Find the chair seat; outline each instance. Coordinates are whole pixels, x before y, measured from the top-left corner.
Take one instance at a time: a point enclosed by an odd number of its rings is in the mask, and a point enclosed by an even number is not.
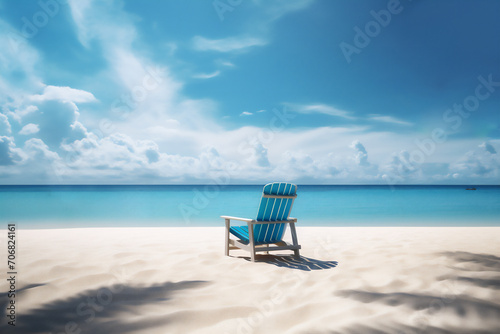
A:
[[[230,233],[234,235],[239,238],[243,242],[248,244],[249,242],[249,235],[248,226],[232,226],[234,227],[230,227]],[[257,245],[268,244],[276,243],[281,241],[281,239],[277,240],[273,239],[269,239],[269,240],[260,241],[260,242],[256,240],[255,244]]]

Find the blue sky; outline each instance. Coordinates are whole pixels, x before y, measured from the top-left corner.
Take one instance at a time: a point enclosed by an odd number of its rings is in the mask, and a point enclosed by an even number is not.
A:
[[[500,1],[427,0],[351,1],[302,0],[181,1],[81,0],[2,1],[0,8],[0,184],[84,184],[259,183],[278,180],[316,184],[499,184],[500,108]]]

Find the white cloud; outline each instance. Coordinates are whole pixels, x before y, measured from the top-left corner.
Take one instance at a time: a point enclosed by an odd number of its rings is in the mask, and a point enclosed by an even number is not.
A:
[[[52,86],[49,85],[45,87],[43,94],[31,96],[31,100],[36,102],[40,102],[53,100],[68,101],[77,103],[92,102],[97,101],[92,93],[81,90],[68,87],[64,87]]]
[[[91,38],[96,37],[93,33],[86,28],[85,19],[87,13],[90,9],[93,1],[91,0],[69,0],[70,10],[74,21],[78,28],[77,31],[80,42],[84,46],[88,47]]]
[[[375,114],[371,114],[368,118],[370,120],[372,120],[380,122],[390,123],[408,126],[412,126],[414,124],[409,122],[401,120],[391,116],[387,116]]]
[[[13,164],[13,161],[11,151],[12,140],[8,137],[4,136],[0,136],[0,166],[11,165]]]
[[[199,156],[199,167],[201,171],[208,173],[216,171],[220,171],[224,165],[224,161],[215,147],[205,147]]]
[[[0,136],[0,166],[4,166],[13,165],[22,160],[23,156],[22,152],[18,149],[16,147],[12,137]]]
[[[421,160],[423,156],[414,151],[403,150],[398,153],[394,153],[390,162],[381,166],[383,177],[389,184],[405,183],[417,184],[449,183],[456,184],[479,183],[489,183],[496,184],[500,173],[500,161],[498,155],[491,152],[496,152],[495,146],[499,144],[494,141],[477,145],[457,159],[458,156],[470,145],[471,141],[459,141],[456,143],[451,142],[442,149],[449,151],[454,151],[453,154],[448,156],[448,160],[444,162],[434,162],[430,161],[433,156],[427,156],[421,161],[418,162],[414,159]],[[455,161],[451,160],[455,156]]]
[[[161,153],[156,143],[149,140],[135,140],[126,135],[117,133],[101,139],[91,133],[88,137],[63,146],[66,164],[63,169],[66,180],[78,179],[85,175],[91,176],[94,180],[111,179],[115,182],[124,183],[136,182],[142,180],[155,183],[169,181],[186,183],[195,180],[208,180],[211,174],[222,170],[226,162],[213,147],[208,147],[195,157],[184,156]]]
[[[51,151],[47,145],[40,139],[36,138],[32,138],[25,142],[24,147],[24,151],[28,154],[29,158],[38,163],[42,163],[44,161],[52,162],[60,159],[59,155],[55,152]]]
[[[402,183],[409,180],[413,178],[418,171],[421,165],[412,163],[410,158],[410,154],[407,150],[403,150],[398,153],[393,153],[392,157],[390,162],[381,168],[383,172],[382,178],[389,184]]]
[[[12,132],[10,123],[7,116],[1,113],[0,114],[0,135],[10,134]]]
[[[257,167],[270,167],[270,163],[268,159],[268,149],[263,146],[262,143],[258,142],[253,142],[252,145],[253,152],[252,153],[246,160],[250,165],[253,165]]]
[[[299,113],[306,114],[310,114],[317,113],[340,117],[348,119],[355,119],[351,114],[351,112],[344,111],[328,105],[322,104],[311,104],[307,105],[295,104],[291,104],[287,103],[286,106],[290,108],[290,110]]]
[[[8,112],[9,116],[10,116],[19,123],[21,123],[23,118],[37,111],[38,111],[38,107],[33,105],[28,105],[30,106],[20,108],[16,108],[14,112],[10,111]]]
[[[244,111],[239,115],[242,116],[249,116],[254,114],[252,112]]]
[[[299,181],[305,177],[308,177],[313,179],[318,176],[318,171],[313,159],[308,155],[302,152],[286,151],[281,154],[281,161],[280,165],[276,166],[272,172],[267,174],[274,177],[274,178],[282,180],[295,180]]]
[[[75,140],[81,139],[87,135],[87,132],[84,126],[78,122],[79,114],[78,108],[73,102],[54,100],[50,100],[39,103],[38,107],[40,112],[37,116],[37,121],[39,130],[38,137],[51,147],[57,147],[63,142],[71,142]]]
[[[226,61],[222,61],[219,63],[223,66],[230,67],[235,67],[235,66],[232,62]]]
[[[361,142],[357,140],[354,140],[350,146],[350,148],[354,149],[356,151],[355,160],[358,165],[363,166],[367,166],[371,164],[368,161],[368,154],[365,148]]]
[[[117,172],[121,171],[126,172],[130,172],[134,170],[139,170],[156,161],[157,146],[154,142],[148,141],[136,141],[124,134],[114,134],[100,139],[91,133],[88,137],[73,142],[69,144],[63,144],[62,147],[66,153],[65,156],[70,157],[67,167],[80,170],[83,174],[92,173],[96,175],[106,175],[113,171]]]
[[[237,51],[243,51],[249,48],[256,46],[262,46],[268,43],[264,40],[259,38],[251,37],[230,37],[222,39],[213,40],[205,38],[201,36],[195,36],[193,39],[193,46],[195,50],[202,51],[230,52]]]
[[[468,152],[460,159],[456,162],[452,164],[450,168],[452,173],[457,174],[461,177],[474,178],[491,178],[498,179],[500,172],[500,159],[496,150],[491,143],[486,142],[478,145],[476,149]]]
[[[206,79],[208,79],[216,77],[220,75],[222,73],[218,70],[211,73],[205,73],[193,75],[193,78]]]
[[[39,126],[36,124],[30,123],[26,125],[19,131],[19,134],[24,135],[28,135],[35,134],[39,132]]]

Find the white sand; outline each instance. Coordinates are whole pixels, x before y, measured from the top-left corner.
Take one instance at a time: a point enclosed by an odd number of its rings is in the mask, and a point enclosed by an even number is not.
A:
[[[347,228],[299,227],[298,232],[303,258],[299,262],[287,257],[259,256],[256,263],[248,262],[248,252],[232,251],[232,257],[224,257],[224,228],[104,228],[53,230],[18,230],[17,289],[16,301],[17,323],[14,333],[321,333],[500,333],[500,228],[399,228],[395,227]],[[0,285],[3,314],[0,326],[0,332],[7,332],[5,312],[7,284],[3,278]],[[6,263],[6,232],[1,237],[0,263]]]

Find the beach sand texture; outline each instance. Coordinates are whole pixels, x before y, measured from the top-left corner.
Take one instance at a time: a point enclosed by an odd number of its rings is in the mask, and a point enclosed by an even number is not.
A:
[[[6,310],[8,282],[3,278],[0,286],[3,310],[0,332],[28,333],[331,333],[500,333],[500,227],[297,227],[302,259],[279,255],[259,255],[255,263],[249,262],[249,254],[240,250],[231,251],[231,257],[224,256],[224,228],[204,227],[200,228],[100,228],[44,230],[18,230],[17,237],[16,328],[7,325]],[[6,251],[0,253],[1,263],[7,263]],[[1,237],[2,245],[6,245],[6,232]]]

